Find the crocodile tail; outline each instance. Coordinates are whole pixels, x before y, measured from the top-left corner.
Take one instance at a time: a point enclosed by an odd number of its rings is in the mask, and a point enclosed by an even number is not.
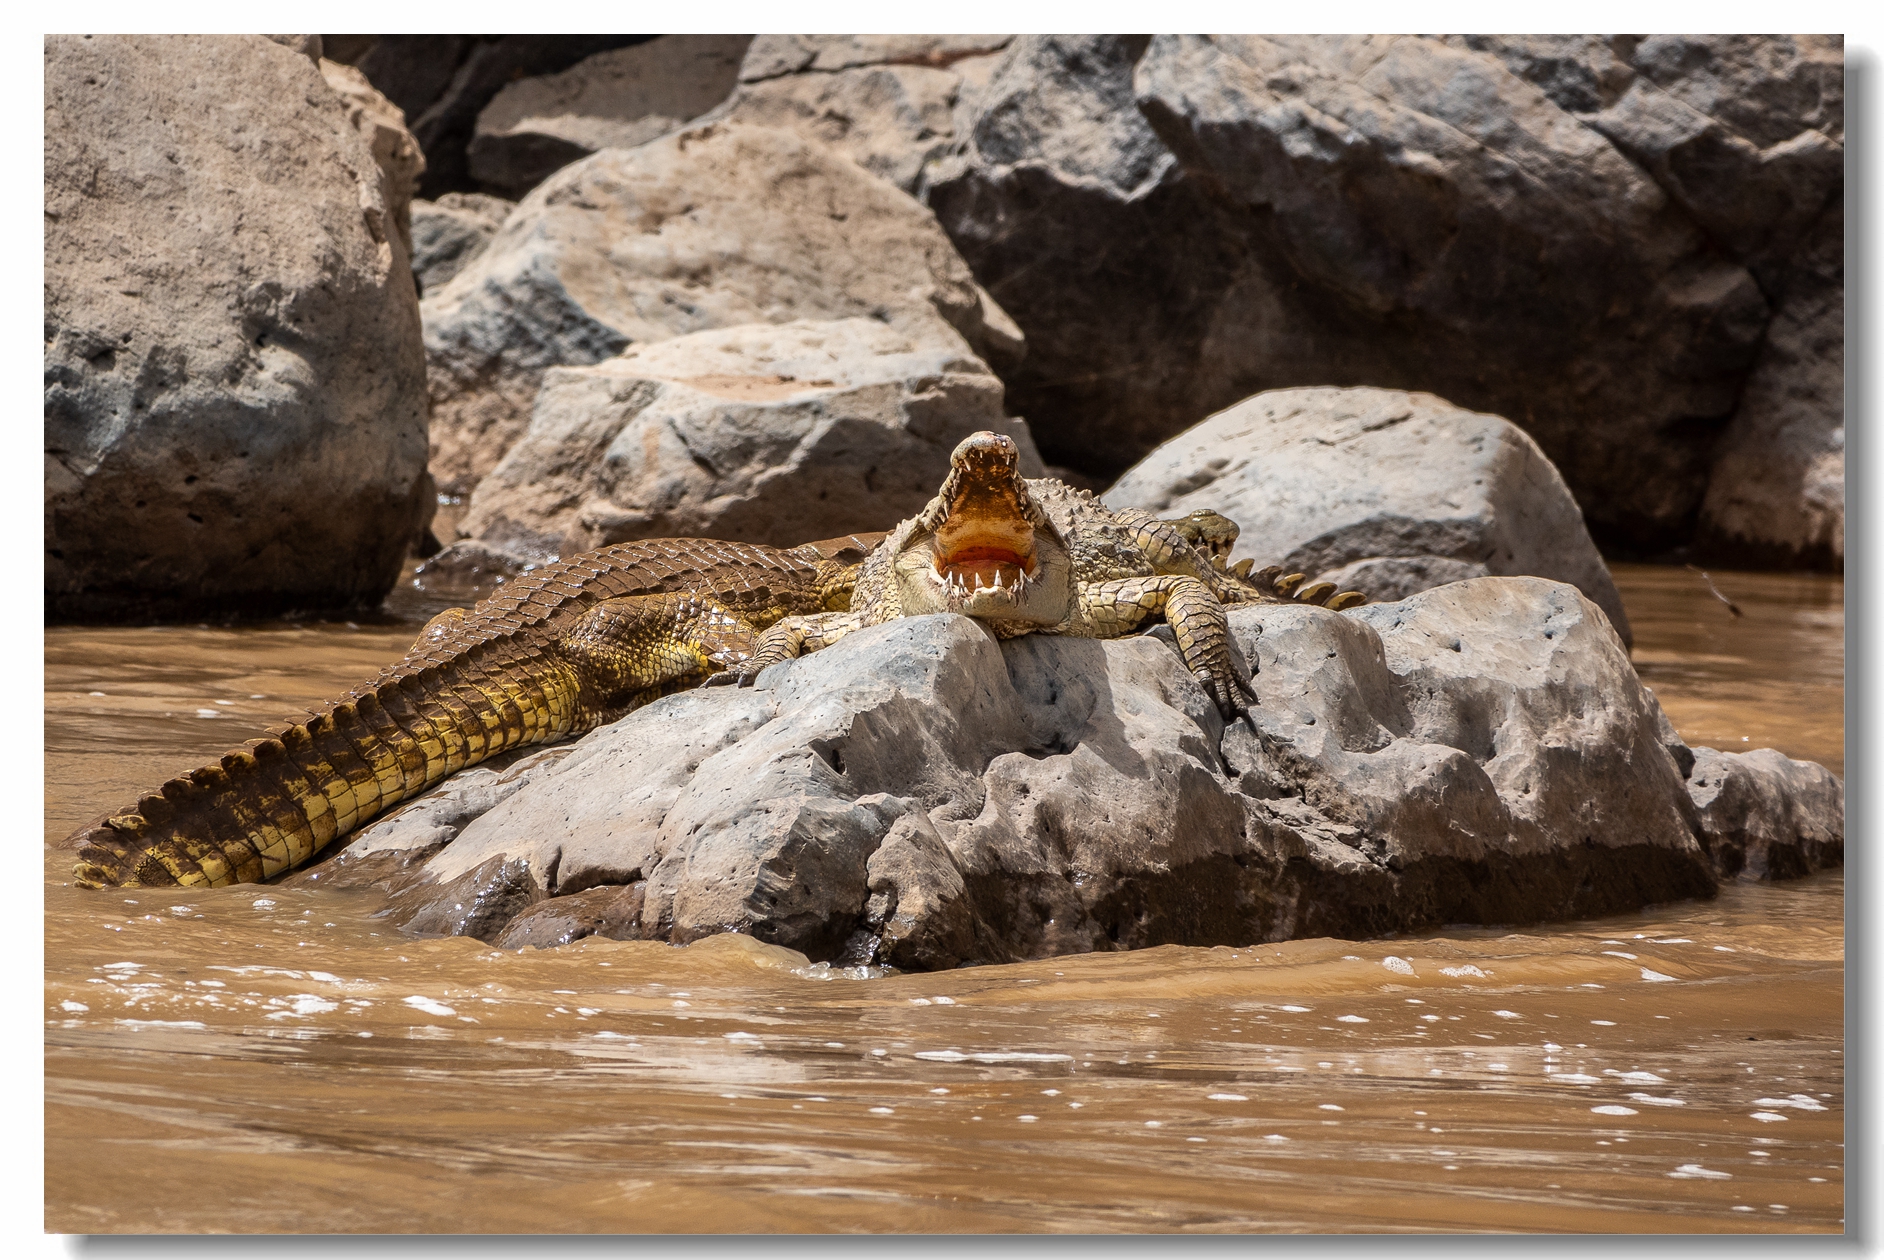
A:
[[[82,829],[67,842],[78,849],[74,880],[81,886],[218,886],[267,879],[305,862],[326,845],[454,772],[511,748],[555,738],[569,731],[570,696],[541,669],[480,670],[472,668],[426,669],[383,678],[303,722],[281,727],[141,797],[135,804]]]

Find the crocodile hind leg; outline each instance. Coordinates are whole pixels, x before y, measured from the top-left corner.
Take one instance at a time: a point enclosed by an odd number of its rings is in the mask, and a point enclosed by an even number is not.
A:
[[[1226,719],[1234,718],[1242,709],[1238,693],[1253,702],[1256,696],[1230,647],[1227,618],[1224,607],[1204,583],[1195,578],[1175,575],[1157,575],[1083,584],[1080,589],[1080,604],[1077,619],[1053,632],[1099,638],[1119,637],[1131,632],[1149,618],[1162,614],[1175,633],[1180,656]]]
[[[604,600],[587,611],[557,643],[562,655],[575,668],[580,687],[579,700],[599,721],[610,721],[672,690],[674,684],[741,667],[755,656],[759,635],[752,624],[709,597],[684,591]]]

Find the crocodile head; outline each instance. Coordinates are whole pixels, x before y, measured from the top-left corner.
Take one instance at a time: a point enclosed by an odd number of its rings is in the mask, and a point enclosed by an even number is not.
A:
[[[991,620],[1054,626],[1067,619],[1075,606],[1071,559],[1064,540],[1032,496],[1018,469],[1018,450],[1011,437],[986,431],[967,437],[951,454],[951,469],[939,493],[909,525],[895,554],[894,572],[904,614],[955,612]]]

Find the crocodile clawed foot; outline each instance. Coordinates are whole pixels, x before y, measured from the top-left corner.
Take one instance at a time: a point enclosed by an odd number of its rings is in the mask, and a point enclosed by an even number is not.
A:
[[[720,671],[708,676],[700,685],[704,687],[721,687],[725,686],[748,687],[753,685],[756,674],[735,669]]]

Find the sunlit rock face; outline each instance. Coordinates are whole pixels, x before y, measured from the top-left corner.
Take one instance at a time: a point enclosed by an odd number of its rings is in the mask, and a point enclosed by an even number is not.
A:
[[[673,695],[575,743],[451,784],[366,832],[331,867],[392,855],[407,868],[396,902],[409,930],[468,934],[514,942],[548,944],[582,931],[681,942],[734,930],[826,960],[871,961],[918,969],[1165,944],[1216,945],[1320,935],[1368,935],[1455,923],[1514,923],[1604,913],[1713,892],[1721,875],[1759,869],[1743,836],[1764,827],[1767,871],[1834,864],[1842,851],[1842,807],[1802,762],[1717,806],[1686,780],[1658,706],[1639,684],[1609,620],[1573,587],[1533,578],[1479,578],[1347,614],[1306,606],[1238,607],[1230,620],[1260,701],[1227,727],[1161,632],[1107,642],[1036,635],[1000,642],[968,617],[911,617],[859,632],[826,650],[766,671],[752,690],[713,689]]]

